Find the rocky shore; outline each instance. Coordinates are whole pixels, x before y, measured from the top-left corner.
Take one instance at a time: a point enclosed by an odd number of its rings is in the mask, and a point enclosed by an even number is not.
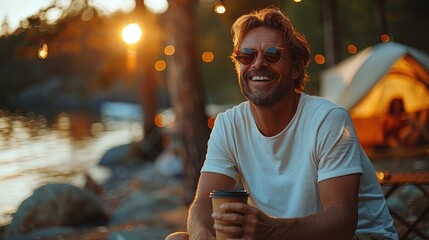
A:
[[[163,239],[169,234],[176,231],[184,231],[186,227],[187,207],[183,203],[183,189],[180,159],[168,153],[161,154],[157,161],[122,166],[118,165],[111,169],[112,173],[110,179],[103,183],[97,183],[88,175],[85,187],[78,189],[67,184],[61,185],[47,185],[45,189],[36,190],[31,203],[21,205],[14,217],[11,224],[0,229],[0,239],[15,240],[45,239],[50,240],[135,240],[148,239],[152,240]],[[402,188],[389,198],[388,204],[407,221],[411,223],[415,221],[418,215],[429,206],[429,200],[413,184]],[[429,163],[426,158],[415,162],[393,162],[381,161],[373,162],[377,170],[404,171],[404,164],[408,166],[415,165],[410,171],[424,171],[428,169]],[[421,221],[417,228],[421,233],[429,235],[429,213]],[[81,221],[83,215],[88,209],[97,210],[92,216],[93,222]],[[401,235],[408,229],[405,225],[395,220],[395,226]],[[413,232],[405,239],[424,239]],[[6,231],[16,231],[13,235],[6,237]],[[78,218],[80,222],[72,222]],[[104,215],[106,219],[102,223]],[[84,194],[79,192],[84,190]],[[88,192],[91,196],[86,196]]]
[[[36,191],[32,196],[20,205],[10,225],[2,228],[0,239],[15,240],[37,239],[58,240],[78,240],[134,240],[149,239],[153,240],[162,239],[172,232],[186,230],[187,207],[183,203],[182,198],[183,192],[182,177],[178,173],[179,169],[174,170],[171,166],[178,165],[178,159],[171,156],[162,156],[154,162],[134,164],[112,168],[112,173],[110,179],[104,183],[96,183],[91,177],[87,175],[87,184],[82,190],[68,184],[49,184]],[[106,215],[106,221],[101,223],[82,221],[82,214],[87,211],[85,207],[94,203],[98,204],[100,211],[92,214],[94,220]],[[82,222],[73,224],[64,224],[64,222],[73,223],[72,218]],[[85,196],[86,192],[95,198]],[[91,209],[98,208],[92,205]],[[79,192],[83,190],[85,194]]]

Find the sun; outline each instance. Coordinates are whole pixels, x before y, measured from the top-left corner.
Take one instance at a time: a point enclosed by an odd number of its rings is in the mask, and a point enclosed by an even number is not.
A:
[[[133,44],[137,43],[140,39],[142,35],[142,31],[139,25],[135,23],[134,23],[126,26],[122,31],[122,37],[124,41],[128,44]]]

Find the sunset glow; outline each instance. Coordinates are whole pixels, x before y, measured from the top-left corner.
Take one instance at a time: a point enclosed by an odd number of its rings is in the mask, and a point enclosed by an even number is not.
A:
[[[128,44],[133,44],[137,43],[140,39],[142,35],[142,31],[139,25],[135,23],[134,23],[126,26],[122,31],[122,37],[124,41]]]

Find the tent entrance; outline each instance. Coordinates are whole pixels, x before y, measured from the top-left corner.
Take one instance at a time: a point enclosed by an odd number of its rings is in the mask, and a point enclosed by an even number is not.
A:
[[[429,108],[429,73],[415,60],[410,55],[405,55],[405,56],[397,60],[388,71],[375,85],[367,94],[364,98],[351,108],[350,114],[354,118],[365,118],[380,117],[387,113],[389,104],[391,100],[398,97],[404,99],[405,109],[409,112],[414,112],[423,111]]]

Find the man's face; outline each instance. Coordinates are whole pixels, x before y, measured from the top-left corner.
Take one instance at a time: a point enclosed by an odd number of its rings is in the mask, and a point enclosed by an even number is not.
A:
[[[256,106],[261,107],[270,107],[282,101],[288,93],[293,93],[294,89],[291,78],[292,72],[297,72],[292,69],[288,54],[288,49],[287,49],[280,31],[265,27],[258,27],[248,32],[244,38],[240,49],[247,48],[253,49],[256,53],[256,59],[248,65],[240,64],[237,73],[238,73],[240,89],[245,97]],[[270,63],[264,56],[264,49],[275,47],[282,48],[281,53],[281,59],[275,63]]]

